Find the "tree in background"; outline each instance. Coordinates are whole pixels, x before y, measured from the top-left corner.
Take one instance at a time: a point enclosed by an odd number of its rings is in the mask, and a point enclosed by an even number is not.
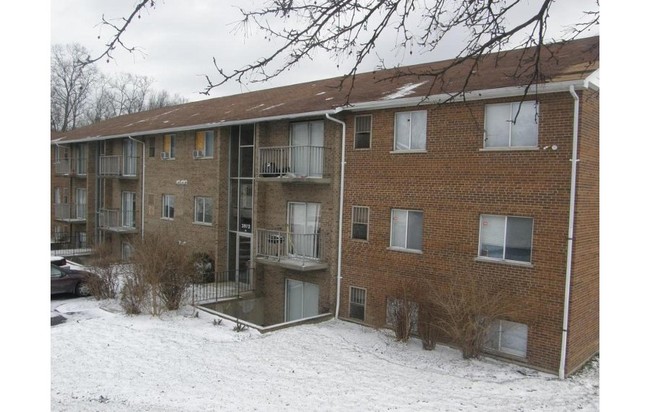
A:
[[[56,45],[52,46],[51,63],[51,126],[53,130],[66,131],[74,128],[84,123],[83,115],[92,94],[92,89],[100,77],[96,67],[87,65],[79,65],[79,61],[89,55],[87,49],[77,43],[67,45]]]
[[[214,57],[213,62],[218,74],[216,81],[206,76],[207,85],[203,93],[208,95],[212,89],[230,81],[243,83],[267,81],[276,77],[319,52],[324,52],[334,61],[352,61],[346,70],[339,87],[345,86],[349,92],[353,89],[355,77],[363,61],[374,53],[377,45],[386,39],[395,43],[395,49],[407,53],[431,53],[439,49],[446,40],[460,33],[465,37],[457,56],[441,67],[420,72],[398,71],[393,77],[415,74],[432,79],[433,83],[444,80],[445,75],[451,68],[462,67],[466,86],[482,57],[490,53],[521,47],[530,47],[532,52],[521,59],[521,63],[510,76],[519,77],[530,86],[544,79],[541,57],[545,43],[574,39],[599,25],[599,0],[594,0],[594,10],[584,10],[582,20],[578,15],[574,25],[559,38],[548,38],[547,34],[550,12],[562,13],[561,5],[567,3],[555,0],[493,0],[489,1],[457,0],[270,0],[253,10],[240,9],[242,17],[239,27],[244,35],[255,31],[263,33],[264,39],[278,42],[279,46],[271,48],[268,54],[242,67],[229,70]],[[131,13],[117,25],[102,17],[102,25],[112,29],[113,35],[106,44],[105,51],[97,57],[85,59],[85,64],[90,64],[101,59],[112,60],[112,53],[117,47],[132,52],[136,49],[123,44],[123,36],[129,25],[142,17],[142,11],[155,8],[158,3],[154,0],[141,0],[131,9]],[[380,63],[378,69],[386,68],[378,55]]]
[[[172,96],[166,91],[156,91],[152,89],[153,78],[127,73],[123,73],[113,76],[108,76],[99,72],[95,66],[81,63],[89,56],[88,50],[80,44],[52,46],[51,69],[51,125],[53,130],[65,131],[121,115],[135,113],[162,107],[186,103],[186,99],[176,94]]]

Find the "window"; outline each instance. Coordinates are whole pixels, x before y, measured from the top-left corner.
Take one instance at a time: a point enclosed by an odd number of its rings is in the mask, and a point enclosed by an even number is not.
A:
[[[485,129],[484,148],[490,148],[519,147],[536,147],[538,143],[537,101],[526,101],[501,104],[494,104],[486,105],[485,112]]]
[[[480,219],[480,233],[479,256],[497,260],[501,260],[531,263],[533,218],[489,215],[482,215]]]
[[[212,199],[208,197],[195,197],[195,207],[194,222],[201,223],[212,224]]]
[[[369,207],[353,206],[352,213],[352,238],[362,240],[368,240]]]
[[[490,326],[488,330],[485,346],[486,349],[520,357],[525,357],[527,350],[527,339],[528,329],[527,325],[503,320],[495,320]]]
[[[321,255],[320,234],[320,204],[314,203],[290,202],[288,205],[288,222],[292,240],[289,250],[289,254],[296,257],[320,259]]]
[[[87,175],[87,145],[83,144],[76,147],[76,173],[79,175]]]
[[[150,138],[148,144],[149,142],[148,149],[148,155],[151,159],[151,157],[155,157],[155,138]]]
[[[135,192],[130,192],[124,191],[121,196],[122,208],[121,212],[122,226],[125,227],[135,227],[135,207],[136,201]]]
[[[130,243],[126,242],[122,242],[121,245],[121,250],[122,260],[125,261],[129,261],[133,255],[134,250],[132,245]]]
[[[174,203],[175,197],[172,195],[163,195],[162,200],[162,217],[166,219],[173,219],[174,217]]]
[[[424,150],[426,147],[426,133],[427,111],[415,111],[413,112],[399,112],[395,114],[394,151]]]
[[[390,245],[392,248],[421,251],[422,247],[423,212],[410,210],[392,209],[391,236],[391,240]]]
[[[213,157],[214,149],[214,131],[197,131],[195,137],[195,149],[192,156],[196,159],[199,158],[209,158]]]
[[[163,151],[161,154],[162,159],[175,159],[175,134],[168,134],[163,136]]]
[[[324,121],[312,121],[308,122],[292,123],[290,133],[290,171],[296,175],[301,177],[322,178],[324,169]]]
[[[372,115],[364,115],[355,117],[355,128],[354,149],[369,149],[371,144],[371,133]]]
[[[365,311],[366,293],[366,289],[355,287],[350,287],[349,317],[355,319],[363,321],[365,320]]]

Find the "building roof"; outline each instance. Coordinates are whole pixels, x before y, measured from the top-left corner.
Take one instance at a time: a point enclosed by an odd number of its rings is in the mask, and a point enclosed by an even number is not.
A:
[[[61,133],[52,133],[52,142],[63,143],[152,134],[246,123],[267,120],[305,117],[344,110],[354,110],[422,103],[426,97],[438,96],[438,101],[462,92],[467,93],[490,90],[517,89],[522,90],[531,83],[531,71],[522,71],[521,63],[527,61],[532,54],[531,49],[517,49],[487,55],[474,66],[474,61],[465,61],[453,67],[442,76],[434,79],[430,74],[450,65],[455,60],[449,60],[357,74],[351,89],[350,80],[340,77],[215,98],[116,117],[87,126]],[[535,83],[540,86],[551,84],[583,82],[599,68],[599,36],[571,41],[547,45],[541,49],[541,81]]]

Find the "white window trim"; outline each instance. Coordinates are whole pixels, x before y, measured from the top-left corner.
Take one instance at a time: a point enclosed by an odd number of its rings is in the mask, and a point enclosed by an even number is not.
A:
[[[175,200],[175,196],[170,194],[163,194],[162,197],[162,208],[161,219],[166,220],[174,220],[174,217],[165,216],[166,206],[170,203],[167,203],[169,198],[170,199],[172,200],[172,205],[174,212],[174,216],[176,215]]]
[[[534,218],[529,216],[507,215],[488,214],[481,214],[479,217],[479,231],[477,255],[475,261],[489,262],[528,267],[533,267],[532,261],[533,259],[533,246],[534,222]],[[481,223],[484,216],[488,216],[505,217],[506,219],[503,236],[503,243],[504,253],[505,253],[507,230],[507,222],[508,218],[523,218],[532,220],[531,237],[530,258],[530,262],[527,262],[502,258],[498,258],[485,256],[481,256],[482,236],[483,225]]]
[[[526,359],[528,351],[528,337],[529,329],[528,325],[520,322],[507,321],[503,319],[497,319],[492,322],[498,323],[498,341],[497,348],[487,346],[488,342],[486,341],[483,348],[485,352],[496,354],[503,356],[521,359]],[[526,350],[524,354],[507,349],[509,348],[504,349],[501,343],[503,338],[504,322],[508,322],[514,324],[521,325],[526,327]]]
[[[371,150],[372,148],[372,130],[373,118],[372,114],[367,114],[363,115],[358,115],[354,117],[354,128],[353,145],[353,149],[356,150]],[[368,147],[362,147],[360,148],[356,147],[356,143],[357,139],[356,139],[358,131],[357,128],[357,119],[363,117],[369,117],[370,121],[369,132],[368,130],[369,136],[369,138]]]
[[[206,200],[210,200],[213,198],[206,196],[196,196],[194,199],[194,216],[193,223],[200,225],[211,226],[214,224],[211,222],[206,222],[205,219],[205,202]],[[197,204],[199,200],[203,200],[203,219],[205,220],[197,220]]]
[[[394,122],[393,129],[394,133],[393,140],[393,149],[390,153],[427,153],[427,134],[428,112],[427,110],[414,110],[412,111],[403,111],[395,112],[394,117]],[[412,122],[410,122],[411,126],[409,128],[409,149],[396,149],[397,137],[397,133],[398,129],[397,124],[398,115],[408,113],[412,119],[413,113],[417,113],[422,111],[425,115],[424,143],[424,148],[420,149],[412,149]]]
[[[539,102],[532,100],[524,100],[526,101],[521,101],[505,103],[500,103],[486,104],[484,108],[484,123],[483,146],[479,151],[530,151],[539,150],[539,121],[537,119],[536,124],[538,129],[537,141],[537,145],[531,146],[512,146],[512,117],[513,111],[512,109],[513,105],[518,105],[531,102],[534,104],[535,110],[535,118],[539,119]],[[508,146],[486,147],[487,139],[487,124],[488,120],[487,111],[489,106],[497,106],[499,105],[509,105],[511,118],[507,120],[510,126],[509,129]]]
[[[422,214],[424,225],[424,213],[422,210],[408,209],[393,208],[391,211],[391,219],[390,230],[389,245],[388,250],[411,253],[416,254],[423,254],[423,250],[417,249],[406,248],[406,247],[395,246],[391,244],[393,237],[393,212],[395,211],[418,212]],[[406,225],[406,229],[405,235],[407,241],[408,239],[408,221]],[[424,226],[422,226],[422,243],[424,247]]]

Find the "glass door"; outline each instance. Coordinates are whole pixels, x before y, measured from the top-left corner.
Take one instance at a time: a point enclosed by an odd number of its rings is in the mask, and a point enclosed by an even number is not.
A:
[[[291,136],[290,140],[291,150],[291,172],[296,176],[322,178],[323,169],[324,123],[321,121],[309,122],[293,123],[291,127]]]
[[[289,215],[288,217],[289,231],[291,235],[291,242],[289,246],[289,254],[296,257],[319,258],[319,234],[320,204],[316,203],[292,203],[289,203]]]
[[[285,309],[285,322],[311,317],[318,315],[319,286],[311,283],[287,279],[286,282]]]

